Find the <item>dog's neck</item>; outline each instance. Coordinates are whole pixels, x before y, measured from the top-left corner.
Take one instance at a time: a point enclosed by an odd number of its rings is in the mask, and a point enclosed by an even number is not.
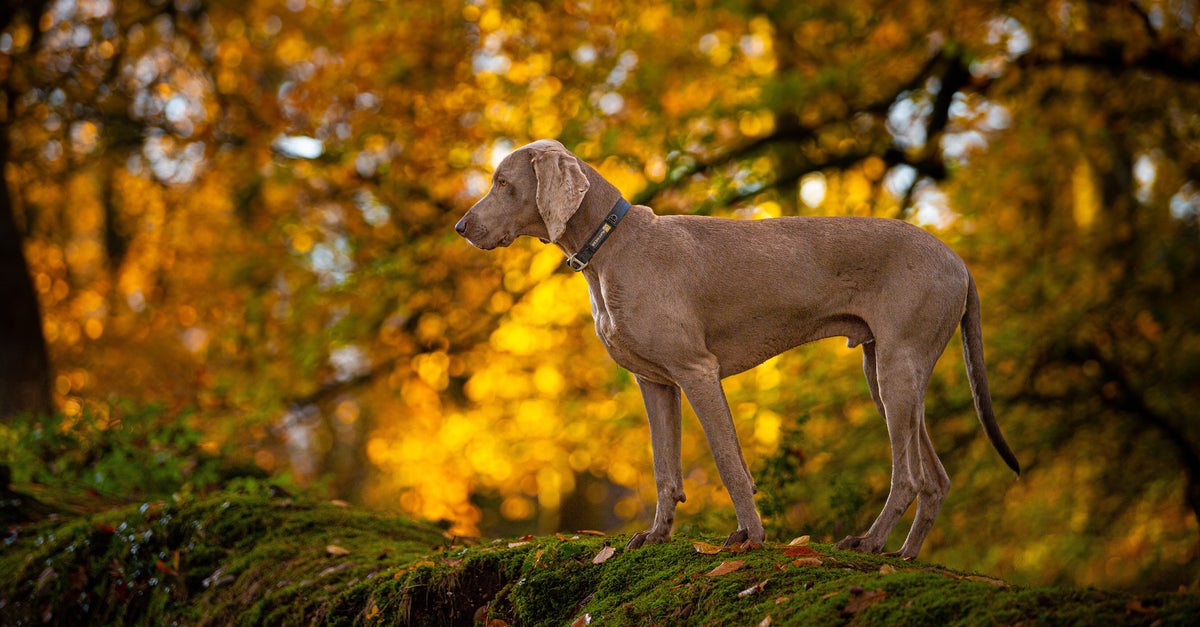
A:
[[[568,257],[580,250],[604,221],[607,215],[621,197],[621,192],[591,167],[580,160],[581,167],[588,179],[590,185],[578,209],[568,221],[565,230],[556,243]],[[616,228],[610,238],[615,237],[621,228]],[[602,251],[596,254],[602,256]]]

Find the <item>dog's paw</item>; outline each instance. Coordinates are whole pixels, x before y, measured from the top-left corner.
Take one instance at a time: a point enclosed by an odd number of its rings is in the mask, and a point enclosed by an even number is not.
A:
[[[837,549],[854,551],[862,553],[877,553],[881,550],[882,546],[874,546],[866,536],[848,536],[835,545]]]
[[[904,546],[899,551],[889,552],[883,554],[885,557],[900,558],[906,561],[912,561],[916,559],[920,549],[913,550],[906,546]]]
[[[626,550],[636,549],[641,547],[664,543],[670,540],[670,533],[658,533],[652,529],[636,533],[629,541],[626,545]]]
[[[749,539],[748,531],[744,529],[738,529],[729,535],[725,541],[723,546],[728,547],[742,544]]]

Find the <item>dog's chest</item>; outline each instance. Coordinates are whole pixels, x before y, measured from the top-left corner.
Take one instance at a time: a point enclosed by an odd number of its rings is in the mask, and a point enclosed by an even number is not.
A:
[[[665,373],[663,368],[644,356],[645,351],[639,350],[640,342],[631,334],[633,329],[628,322],[622,320],[617,304],[612,302],[616,294],[611,290],[601,289],[597,286],[589,285],[589,295],[597,335],[614,361],[619,365],[633,373],[650,377],[657,380],[663,377]]]

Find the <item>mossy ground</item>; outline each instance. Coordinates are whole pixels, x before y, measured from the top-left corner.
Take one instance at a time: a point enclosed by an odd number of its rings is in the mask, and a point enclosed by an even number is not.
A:
[[[625,539],[569,534],[471,544],[449,537],[435,527],[299,497],[279,496],[260,483],[246,482],[238,487],[185,503],[152,502],[92,515],[9,529],[0,558],[0,622],[6,625],[55,624],[259,624],[568,625],[574,622],[606,625],[685,624],[775,625],[874,624],[1139,624],[1190,625],[1200,617],[1200,594],[1137,595],[1089,590],[1015,587],[981,576],[949,571],[934,565],[838,551],[827,545],[812,545],[806,556],[772,545],[742,553],[698,553],[692,542],[715,539],[678,537],[669,544],[632,551],[621,550]],[[617,551],[599,565],[592,561],[610,541]]]

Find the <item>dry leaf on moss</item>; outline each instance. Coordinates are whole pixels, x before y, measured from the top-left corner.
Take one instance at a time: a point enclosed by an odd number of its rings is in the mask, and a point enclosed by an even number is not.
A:
[[[720,553],[723,547],[703,542],[696,541],[698,542],[693,542],[693,546],[698,553],[710,555]]]
[[[723,562],[704,575],[708,577],[714,577],[721,576],[740,569],[745,563],[741,560],[733,560],[729,561]]]
[[[604,546],[592,560],[593,564],[601,564],[611,558],[615,554],[616,550],[613,546]]]
[[[790,557],[823,557],[823,555],[817,551],[807,546],[791,546],[784,550],[784,555]]]
[[[744,598],[756,594],[764,589],[769,580],[764,580],[750,587],[739,592],[737,597]]]

